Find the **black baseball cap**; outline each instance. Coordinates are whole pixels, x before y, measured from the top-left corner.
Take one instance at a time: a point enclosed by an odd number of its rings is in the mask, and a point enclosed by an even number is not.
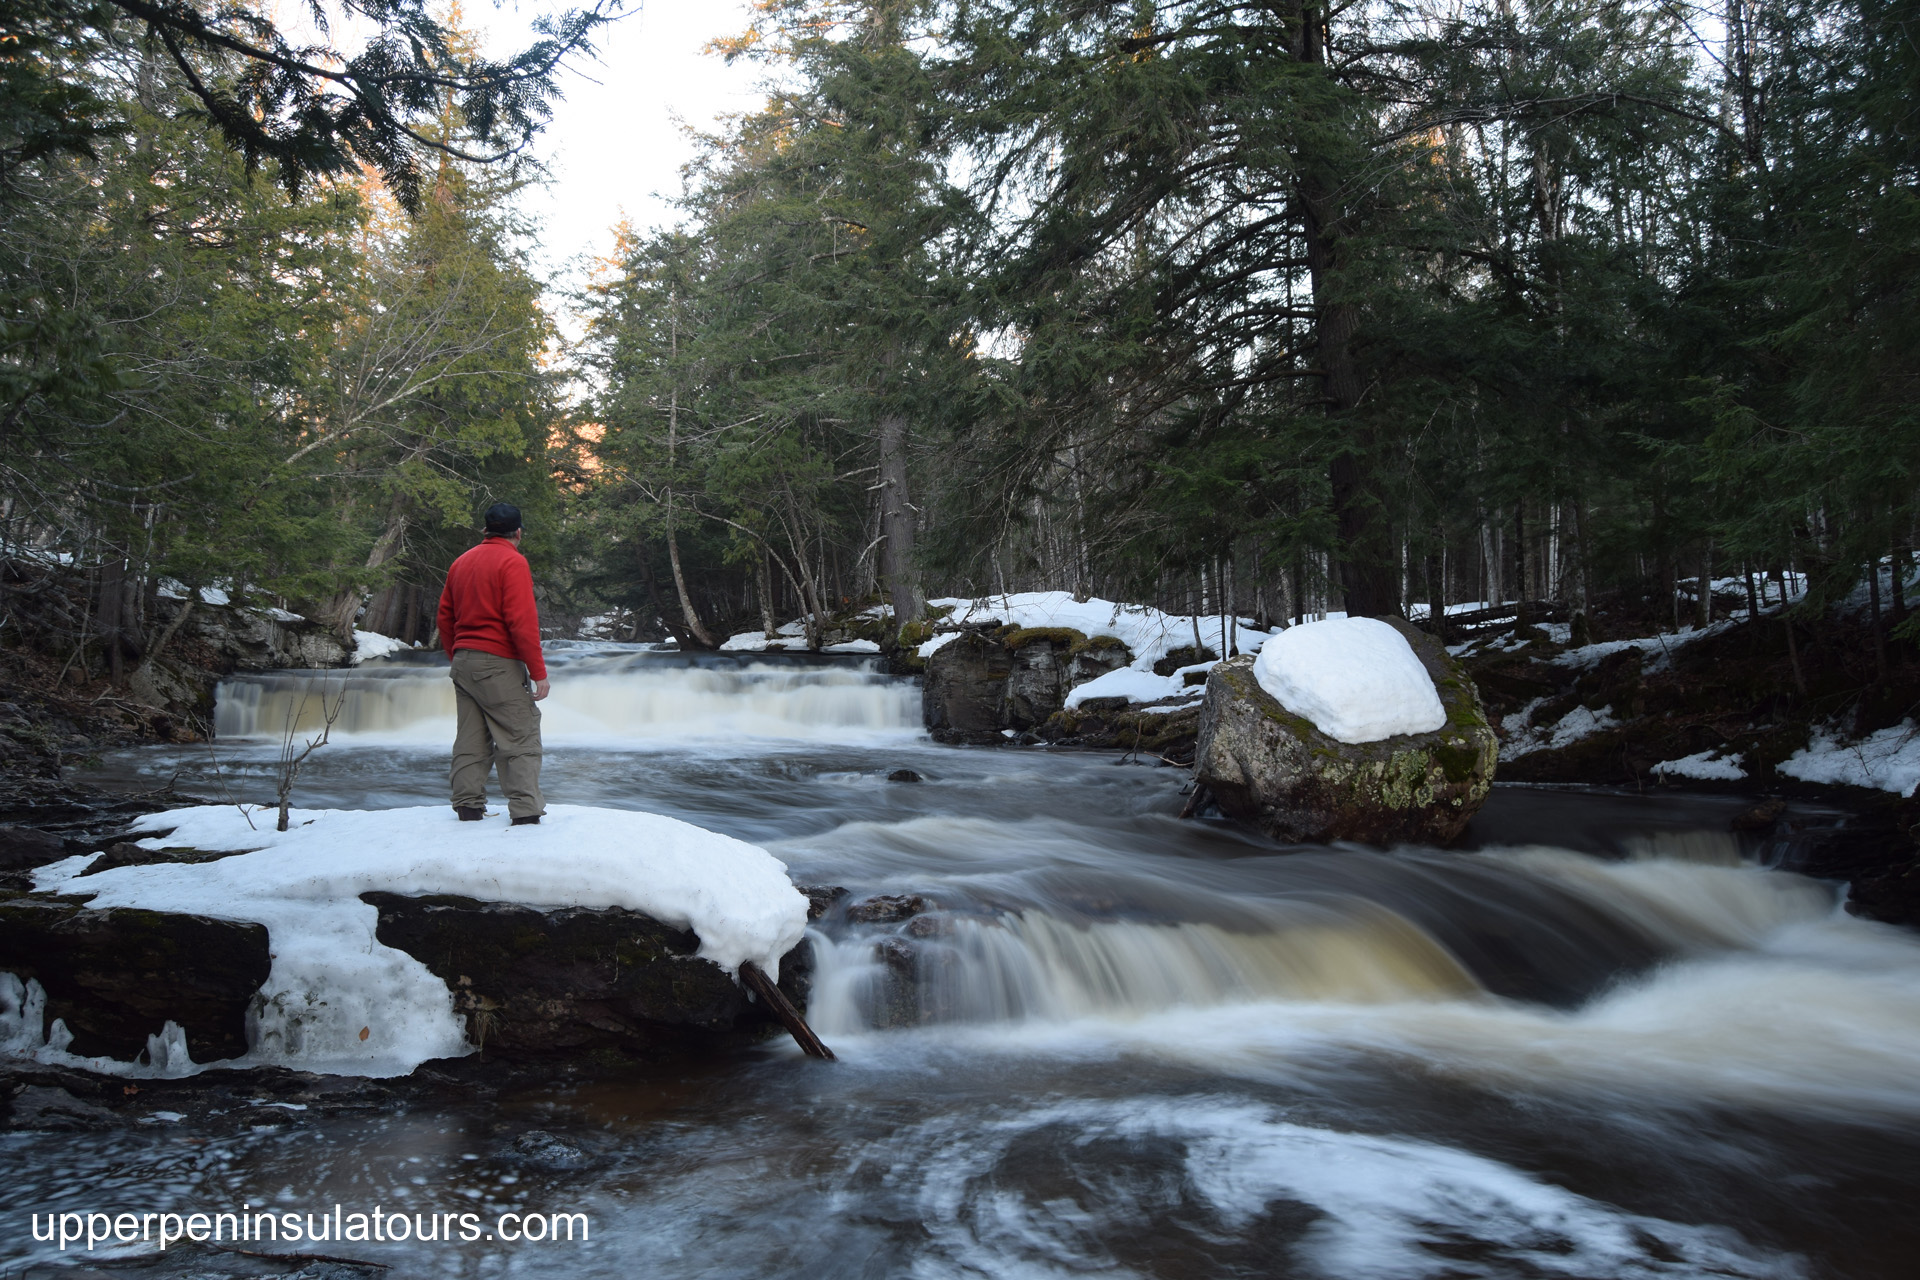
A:
[[[487,509],[484,518],[485,531],[489,534],[501,536],[508,535],[523,528],[521,513],[517,507],[509,503],[501,502],[493,505]]]

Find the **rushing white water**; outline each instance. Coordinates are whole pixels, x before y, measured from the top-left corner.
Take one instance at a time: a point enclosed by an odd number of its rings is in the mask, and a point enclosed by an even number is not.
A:
[[[551,696],[541,703],[543,737],[550,743],[662,744],[775,739],[834,741],[912,737],[921,730],[919,697],[912,685],[880,676],[865,664],[803,665],[712,659],[698,665],[668,654],[591,654],[551,664]],[[288,732],[309,736],[322,725],[327,710],[338,706],[335,735],[395,743],[441,743],[450,740],[455,712],[455,694],[444,666],[368,666],[349,672],[284,672],[224,682],[217,693],[216,731],[219,738],[279,738]]]

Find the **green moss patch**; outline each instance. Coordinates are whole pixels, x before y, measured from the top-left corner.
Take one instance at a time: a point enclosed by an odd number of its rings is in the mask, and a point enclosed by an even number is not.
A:
[[[1029,628],[1015,628],[1002,632],[1001,641],[1010,649],[1018,649],[1037,642],[1043,642],[1071,649],[1076,645],[1084,645],[1087,640],[1085,634],[1075,629],[1060,627],[1033,627]]]

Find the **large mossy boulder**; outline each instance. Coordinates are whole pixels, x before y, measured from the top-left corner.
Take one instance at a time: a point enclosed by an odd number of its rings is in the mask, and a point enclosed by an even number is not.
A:
[[[1196,776],[1225,814],[1288,842],[1448,843],[1458,837],[1489,794],[1499,747],[1471,680],[1435,639],[1396,619],[1384,619],[1404,635],[1434,683],[1447,719],[1440,729],[1356,744],[1341,742],[1321,732],[1310,720],[1286,710],[1256,679],[1253,656],[1239,656],[1216,665],[1208,679],[1197,744]]]

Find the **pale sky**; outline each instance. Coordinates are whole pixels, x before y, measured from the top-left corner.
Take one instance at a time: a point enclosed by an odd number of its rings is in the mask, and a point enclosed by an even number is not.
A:
[[[649,0],[630,4],[630,15],[602,30],[598,61],[580,62],[560,79],[565,99],[554,104],[552,120],[535,146],[554,176],[550,188],[525,194],[523,204],[541,228],[542,260],[549,271],[561,270],[579,254],[605,255],[612,246],[612,228],[624,213],[639,230],[679,220],[669,203],[681,190],[681,169],[695,151],[681,124],[711,132],[719,115],[754,109],[764,98],[753,90],[765,69],[745,62],[731,66],[699,51],[712,38],[739,33],[747,24],[747,5],[740,0]],[[549,6],[510,4],[499,9],[475,4],[466,19],[486,32],[488,47],[495,53],[526,46],[526,20]]]

